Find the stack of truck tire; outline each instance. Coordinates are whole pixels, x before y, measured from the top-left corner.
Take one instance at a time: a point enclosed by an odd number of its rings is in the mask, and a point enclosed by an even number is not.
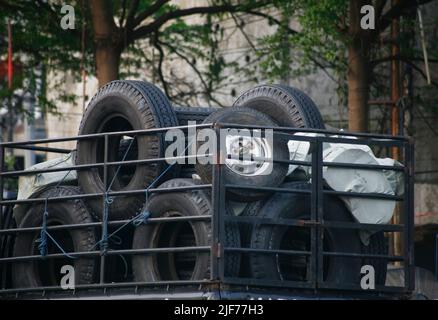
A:
[[[69,200],[29,206],[19,224],[21,228],[40,227],[43,222],[43,212],[47,212],[47,226],[88,223],[103,220],[106,213],[109,221],[130,219],[148,211],[149,218],[172,217],[207,216],[212,215],[211,193],[209,189],[192,189],[188,187],[212,183],[212,163],[174,164],[169,170],[169,163],[162,161],[151,163],[129,164],[130,160],[165,158],[165,151],[171,142],[165,140],[165,131],[151,134],[109,135],[106,141],[102,137],[78,139],[73,162],[78,165],[108,162],[127,161],[124,166],[110,165],[105,179],[102,167],[78,170],[76,179],[60,185],[49,186],[33,197],[50,198],[82,194],[105,193],[109,191],[147,190],[152,186],[156,188],[176,188],[174,192],[133,194],[108,198],[107,205],[100,197]],[[240,95],[231,108],[174,107],[160,89],[144,81],[112,81],[101,88],[87,106],[81,122],[78,135],[185,126],[193,121],[197,123],[224,123],[237,125],[326,129],[319,111],[312,100],[300,90],[280,85],[261,85],[250,89]],[[224,183],[252,187],[227,190],[225,214],[275,219],[291,219],[310,220],[310,193],[286,193],[257,190],[257,186],[310,190],[311,182],[307,171],[298,169],[290,173],[289,163],[273,162],[269,175],[264,173],[265,167],[256,161],[251,164],[231,160],[222,167]],[[201,280],[210,278],[210,253],[206,251],[124,255],[107,255],[105,281],[134,281]],[[208,246],[213,243],[211,220],[178,221],[162,223],[148,223],[146,218],[144,223],[129,226],[108,239],[108,250]],[[307,281],[310,273],[308,255],[289,255],[234,251],[225,253],[224,270],[226,276],[273,280]],[[310,251],[310,228],[279,225],[226,222],[223,246],[271,250],[297,250]],[[96,256],[83,256],[72,259],[68,256],[63,258],[15,262],[12,279],[14,287],[58,286],[62,275],[59,271],[64,264],[74,265],[76,284],[96,284],[100,261]],[[382,259],[367,259],[337,256],[324,257],[324,281],[359,284],[361,265],[374,265],[377,284],[384,284],[386,276],[386,261]],[[383,232],[374,233],[367,243],[362,242],[358,230],[343,228],[325,228],[324,233],[324,250],[353,253],[386,254],[387,248]],[[66,230],[54,230],[49,232],[65,252],[86,252],[98,250],[102,240],[102,228],[93,226]],[[354,218],[341,199],[333,195],[324,195],[324,221],[355,222]],[[288,139],[275,133],[270,145],[266,145],[266,140],[255,147],[258,155],[278,159],[289,160]],[[39,233],[26,232],[17,234],[13,250],[14,256],[27,256],[39,254]],[[61,253],[60,249],[51,241],[47,241],[47,253]],[[229,141],[230,147],[236,146],[242,152],[242,140]],[[109,234],[118,228],[110,225]],[[105,156],[105,143],[108,152]]]

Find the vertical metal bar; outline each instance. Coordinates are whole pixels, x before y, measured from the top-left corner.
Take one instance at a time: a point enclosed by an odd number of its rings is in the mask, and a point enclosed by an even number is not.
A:
[[[218,172],[219,177],[219,181],[218,188],[219,186],[218,198],[218,202],[219,206],[218,211],[218,236],[219,241],[217,253],[218,255],[218,276],[219,280],[223,281],[225,274],[225,252],[223,248],[227,246],[225,234],[225,215],[227,214],[226,209],[226,192],[223,166],[224,160],[222,150],[222,148],[218,150],[220,163],[217,166],[219,167]],[[218,146],[221,147],[221,143],[222,142],[218,141]],[[216,133],[219,134],[219,128]]]
[[[4,160],[5,152],[4,154],[5,149],[4,147],[0,147],[0,172],[3,172],[5,163],[5,158]],[[3,180],[3,176],[0,175],[0,201],[3,201],[4,185]],[[3,227],[3,208],[4,206],[0,204],[0,227]]]
[[[323,171],[322,146],[322,142],[317,136],[316,151],[317,172],[316,179],[317,185],[316,187],[317,191],[316,195],[317,207],[317,219],[316,230],[318,254],[317,258],[318,278],[318,283],[323,283],[323,271],[324,267],[323,262],[324,258],[323,254],[324,228],[320,225],[322,225],[324,221],[323,198]]]
[[[4,275],[4,270],[6,269],[6,265],[2,264],[1,263],[0,270],[0,277],[1,277],[0,281],[2,288],[6,288],[5,284],[6,282],[6,272]],[[4,147],[0,147],[0,172],[3,172],[5,163],[5,158],[4,160],[5,152],[4,154],[5,149]],[[4,189],[3,176],[0,175],[0,201],[3,201],[3,195]],[[0,204],[0,228],[3,228],[3,220],[4,222],[3,213],[4,215],[3,210],[4,206]],[[3,242],[7,240],[7,235],[2,235],[0,238],[0,249],[3,249]]]
[[[435,276],[438,281],[438,233],[436,234],[435,249]]]
[[[215,280],[220,279],[220,275],[223,274],[223,263],[221,268],[220,254],[221,249],[220,232],[221,210],[223,200],[222,198],[225,191],[224,185],[222,182],[222,171],[220,145],[220,130],[217,126],[215,130],[217,142],[216,145],[216,151],[211,158],[212,162],[212,210],[213,208],[212,217],[212,239],[210,259],[211,259],[211,280]]]
[[[409,240],[409,232],[408,232],[410,220],[410,200],[411,196],[410,183],[411,176],[410,167],[410,155],[409,144],[405,142],[403,149],[404,155],[403,155],[405,167],[403,172],[404,174],[404,184],[405,194],[403,204],[403,211],[401,216],[403,216],[403,223],[404,255],[404,266],[403,264],[404,272],[404,286],[407,291],[409,286],[410,273],[409,264],[410,264],[409,257]],[[396,252],[393,253],[396,255]]]
[[[107,163],[108,161],[108,148],[109,138],[106,133],[104,136],[104,158],[103,173],[103,177],[104,191],[106,191],[108,186],[108,169]],[[101,248],[100,272],[100,283],[105,283],[105,271],[106,253],[106,249],[107,244],[103,242],[103,246]],[[108,230],[108,225],[106,220],[106,222],[102,220],[102,235],[107,234]],[[102,201],[102,207],[104,211],[107,204],[106,203],[106,195],[104,195]],[[104,216],[105,212],[102,212],[102,217]]]
[[[408,223],[408,239],[407,239],[409,246],[409,276],[409,281],[408,290],[415,290],[415,275],[414,252],[414,237],[413,239],[414,231],[414,217],[415,213],[414,202],[414,190],[415,156],[414,141],[410,140],[408,145],[409,149],[408,154],[409,152],[409,205],[408,214],[407,214],[409,218]]]
[[[413,152],[413,142],[408,142],[404,144],[404,163],[405,167],[404,174],[404,182],[405,196],[403,204],[403,216],[404,228],[403,232],[404,246],[404,266],[405,281],[404,286],[406,291],[414,289],[414,262],[413,249],[414,251],[413,238],[414,211],[413,202],[414,193],[413,184],[414,173]]]
[[[317,136],[312,143],[311,169],[312,167],[311,176],[311,195],[310,199],[311,203],[310,205],[311,209],[311,220],[314,222],[318,222],[318,206],[318,191],[319,188],[318,183],[318,172],[319,174],[318,165],[319,164],[318,157],[318,149],[319,149]],[[311,241],[310,274],[309,281],[312,286],[316,289],[319,278],[318,271],[319,256],[318,239],[319,232],[315,224],[311,224]]]
[[[317,179],[317,157],[315,152],[312,152],[311,157],[311,194],[310,198],[311,216],[311,221],[316,221],[317,215],[317,187],[316,183]],[[317,269],[317,265],[316,236],[317,238],[315,227],[313,224],[310,226],[311,230],[311,234],[310,232],[311,240],[310,272],[309,279],[310,284],[316,289]],[[313,150],[317,149],[316,142],[312,142],[311,145]]]

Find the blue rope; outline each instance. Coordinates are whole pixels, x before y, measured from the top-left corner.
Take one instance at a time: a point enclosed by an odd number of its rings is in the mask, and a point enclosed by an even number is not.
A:
[[[42,257],[46,256],[48,251],[47,246],[47,219],[48,215],[47,206],[48,199],[46,197],[45,202],[45,206],[43,214],[42,228],[40,232],[40,238],[36,241],[39,242],[38,248]]]
[[[143,224],[146,224],[150,216],[150,212],[148,209],[148,195],[149,191],[147,188],[145,191],[145,204],[144,209],[140,214],[136,216],[132,222],[132,224],[136,227],[137,227]]]
[[[101,250],[106,251],[108,247],[108,238],[109,240],[108,233],[108,224],[109,210],[109,206],[113,203],[114,199],[111,197],[109,197],[107,192],[105,193],[104,208],[103,222],[102,239],[100,240],[100,244]]]
[[[42,257],[46,256],[48,252],[48,241],[47,236],[51,240],[62,253],[65,256],[72,259],[75,259],[76,257],[69,255],[62,247],[50,234],[47,230],[47,225],[48,209],[47,211],[48,203],[48,198],[46,198],[45,201],[45,206],[43,216],[42,228],[40,234],[40,238],[36,241],[39,243],[38,248]]]
[[[114,236],[110,239],[108,240],[111,240],[112,243],[116,245],[121,245],[122,243],[123,242],[121,237],[114,235],[116,236]]]
[[[68,254],[56,240],[51,236],[47,230],[48,205],[48,196],[45,200],[45,204],[44,208],[43,217],[42,228],[40,232],[40,237],[37,241],[38,244],[39,242],[38,248],[42,257],[46,256],[48,252],[48,242],[47,237],[49,237],[52,242],[56,245],[63,254],[65,256],[69,258],[73,259],[77,258]],[[55,186],[57,189],[70,173],[72,171],[71,169],[67,171],[67,172],[63,177]]]
[[[146,224],[150,217],[150,213],[148,209],[148,194],[150,189],[174,166],[176,162],[174,162],[167,167],[159,176],[155,178],[152,182],[145,190],[145,203],[144,208],[142,212],[132,218],[122,225],[112,233],[108,235],[107,225],[109,212],[109,205],[113,202],[113,198],[108,197],[108,193],[120,169],[121,165],[117,169],[115,174],[105,195],[105,204],[103,222],[105,226],[102,233],[102,238],[97,242],[93,248],[100,244],[105,246],[108,242],[108,240],[118,233],[121,230],[131,223],[137,227],[142,224]],[[124,161],[134,140],[132,139],[122,159]],[[192,140],[187,146],[184,150],[181,155],[182,157],[195,140]],[[110,202],[106,201],[111,198]]]
[[[126,279],[127,279],[128,275],[128,269],[129,271],[128,264],[128,263],[126,259],[122,254],[119,253],[115,255],[117,256],[122,260],[124,267],[124,271],[123,278]],[[109,251],[113,251],[115,250],[109,249]]]
[[[110,190],[122,166],[122,164],[120,164],[117,169],[107,189],[107,193]],[[135,136],[130,142],[126,151],[125,152],[124,156],[123,156],[121,161],[125,161],[126,158],[135,139]]]
[[[171,164],[145,189],[146,201],[144,208],[141,213],[135,216],[122,225],[117,229],[115,231],[108,235],[103,236],[101,240],[96,243],[94,247],[95,247],[99,244],[105,241],[104,239],[106,239],[106,241],[111,238],[121,230],[125,228],[128,225],[132,223],[135,226],[140,226],[141,224],[145,224],[150,217],[150,213],[147,209],[148,201],[148,195],[150,188],[152,188],[174,165],[175,164]],[[105,212],[108,213],[108,211]],[[187,150],[188,146],[186,149]]]
[[[47,236],[51,239],[51,240],[58,248],[62,253],[65,256],[71,259],[76,259],[77,257],[72,256],[67,253],[53,237],[46,231]]]
[[[108,239],[110,238],[108,234],[108,224],[109,210],[109,206],[113,203],[114,199],[114,198],[108,196],[108,192],[110,191],[113,184],[120,170],[122,165],[120,164],[117,169],[105,193],[104,208],[104,212],[102,221],[103,223],[102,237],[100,241],[97,242],[93,248],[97,247],[95,246],[99,244],[100,244],[100,248],[105,252],[107,251],[108,245]],[[124,154],[121,161],[125,161],[126,158],[135,139],[134,137],[130,142],[127,149]]]

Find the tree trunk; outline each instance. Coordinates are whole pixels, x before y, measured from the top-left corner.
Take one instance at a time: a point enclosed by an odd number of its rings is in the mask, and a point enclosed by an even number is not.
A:
[[[14,136],[15,122],[14,109],[12,103],[12,98],[13,97],[9,96],[7,101],[8,105],[8,116],[6,124],[7,128],[7,141],[14,141]],[[9,155],[12,156],[14,155],[14,148],[10,148],[9,151]]]
[[[368,132],[368,114],[369,80],[368,75],[367,60],[368,58],[364,56],[362,47],[352,42],[349,47],[348,72],[348,97],[349,119],[349,131]]]
[[[101,45],[97,45],[95,49],[95,56],[96,72],[99,84],[99,88],[100,87],[111,81],[118,79],[120,58],[120,50],[111,46]]]
[[[348,98],[349,120],[349,130],[359,132],[368,132],[368,112],[369,82],[369,42],[366,36],[365,31],[360,29],[360,18],[361,20],[360,10],[361,6],[365,4],[360,1],[354,0],[350,0],[350,19],[349,32],[351,39],[348,49]]]
[[[100,87],[109,82],[118,78],[120,59],[122,49],[119,30],[115,24],[113,18],[112,9],[108,2],[104,0],[90,0],[89,5],[92,19],[94,36],[95,58],[96,72],[99,84]]]

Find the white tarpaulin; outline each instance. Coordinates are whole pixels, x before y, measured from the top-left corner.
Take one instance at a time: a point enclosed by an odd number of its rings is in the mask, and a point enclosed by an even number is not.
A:
[[[288,145],[290,160],[299,161],[308,161],[309,152],[310,148],[310,143],[306,141],[299,141],[289,140]],[[323,134],[313,133],[306,133],[298,132],[293,135],[301,136],[314,137],[319,136],[323,136]],[[287,175],[289,175],[299,167],[299,165],[290,164],[289,166]],[[308,167],[303,169],[308,172]],[[326,144],[322,147],[325,148]]]
[[[323,176],[329,186],[338,191],[365,193],[376,193],[394,195],[393,189],[382,171],[331,167],[323,167]],[[395,207],[395,201],[349,197],[341,197],[355,218],[361,223],[384,224],[390,221]],[[323,162],[332,162],[358,164],[367,164],[378,165],[378,161],[373,156],[361,149],[354,149],[355,145],[350,145],[348,149],[344,146],[338,146],[334,144],[324,152]]]
[[[323,167],[323,177],[329,186],[333,189],[339,191],[365,193],[376,193],[392,195],[403,195],[403,173],[398,171],[388,170],[371,170],[331,167]],[[389,158],[381,159],[375,157],[370,147],[365,145],[340,143],[323,143],[323,162],[333,162],[357,164],[366,164],[396,166],[401,166],[401,164],[394,160]],[[361,223],[384,224],[389,222],[393,214],[395,206],[395,201],[387,200],[369,199],[353,197],[341,197],[356,220]],[[303,141],[294,141],[290,140],[288,144],[291,159],[305,161],[310,161],[310,143]],[[289,174],[293,172],[298,166],[289,166]],[[317,134],[303,133],[296,134],[308,136],[314,136]],[[341,136],[344,138],[350,138],[355,139],[355,137]],[[310,167],[304,169],[310,170]]]
[[[75,170],[69,171],[62,171],[24,175],[19,177],[18,186],[19,186],[17,198],[18,200],[30,198],[44,189],[45,187],[56,184],[62,180],[65,183],[69,183],[77,179],[77,174]],[[72,166],[74,165],[73,160],[75,154],[71,153],[58,158],[37,164],[25,170],[29,171],[54,168],[60,168]],[[18,224],[24,216],[26,206],[22,205],[16,205],[14,208],[14,215]]]

